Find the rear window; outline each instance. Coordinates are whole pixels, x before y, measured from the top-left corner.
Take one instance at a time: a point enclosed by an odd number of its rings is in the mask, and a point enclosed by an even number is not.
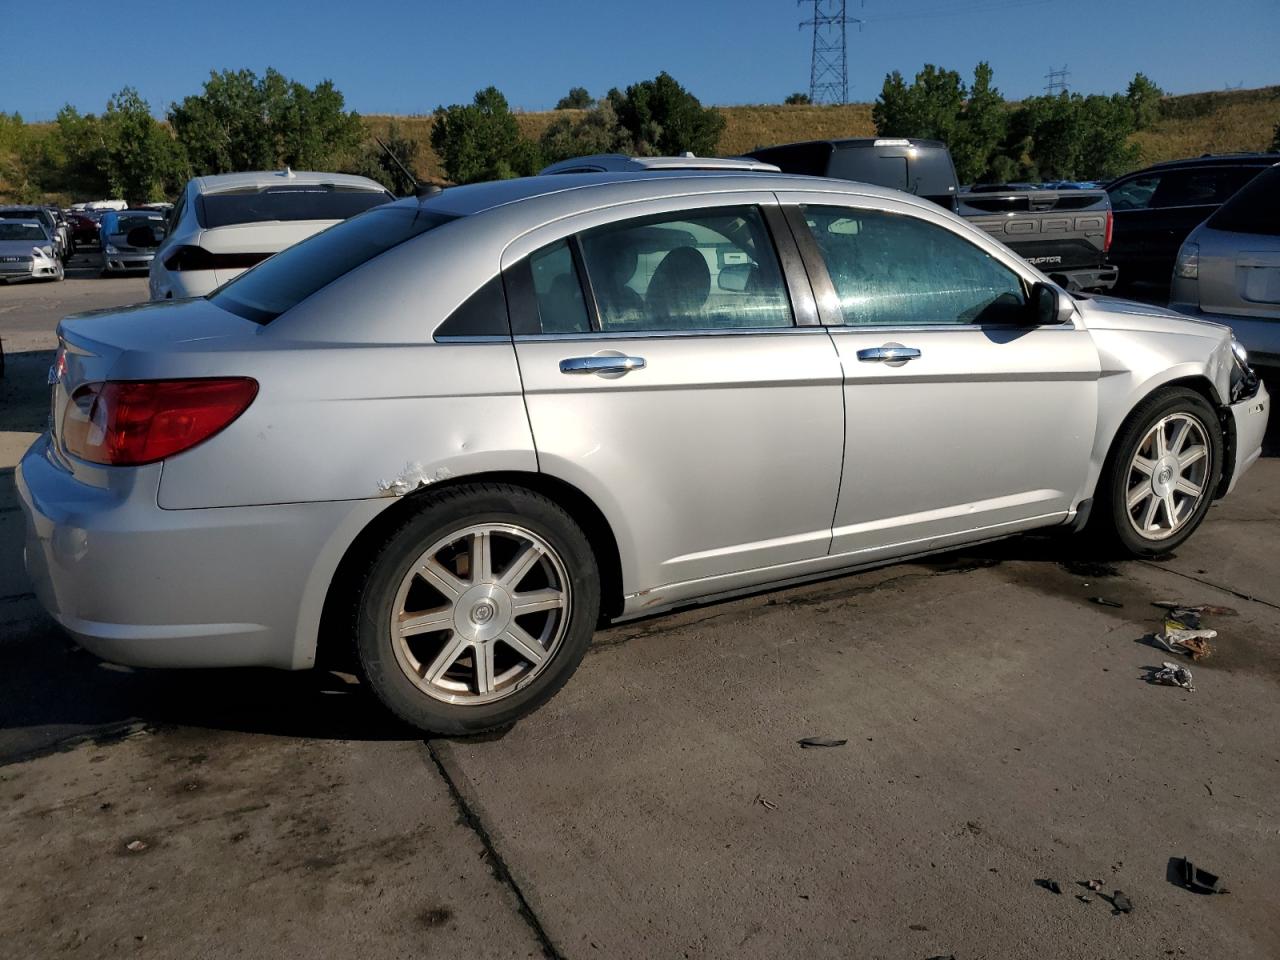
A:
[[[132,215],[128,216],[120,216],[117,220],[115,227],[115,235],[127,235],[130,231],[139,227],[159,227],[164,225],[165,221],[163,216],[159,215],[149,216]]]
[[[397,245],[453,220],[454,216],[427,211],[416,205],[396,205],[373,210],[330,228],[284,250],[210,294],[209,299],[220,307],[257,323],[266,324],[335,280]]]
[[[395,199],[389,192],[357,189],[329,184],[307,184],[274,186],[202,195],[197,200],[198,219],[202,227],[214,228],[243,223],[320,220],[344,220],[371,208]]]
[[[1259,175],[1235,194],[1208,219],[1208,226],[1214,229],[1231,232],[1276,236],[1280,236],[1280,164]]]

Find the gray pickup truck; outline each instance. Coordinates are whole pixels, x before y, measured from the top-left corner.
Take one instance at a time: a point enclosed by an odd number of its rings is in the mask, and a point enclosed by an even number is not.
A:
[[[961,192],[948,148],[941,141],[900,138],[854,138],[794,143],[756,149],[746,156],[777,166],[784,172],[855,180],[903,190],[931,200],[971,221],[1071,291],[1110,290],[1116,283],[1119,271],[1105,262],[1112,234],[1112,215],[1108,195],[1104,190],[1050,190],[984,186]]]

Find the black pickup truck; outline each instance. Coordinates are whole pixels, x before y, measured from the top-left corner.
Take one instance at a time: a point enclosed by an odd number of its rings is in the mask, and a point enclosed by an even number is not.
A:
[[[932,201],[970,220],[1071,291],[1109,290],[1116,284],[1118,270],[1105,262],[1112,234],[1112,213],[1107,193],[1102,190],[1050,190],[984,186],[961,192],[950,153],[941,141],[900,138],[854,138],[796,143],[756,149],[746,155],[777,166],[784,172],[855,180],[902,190]]]

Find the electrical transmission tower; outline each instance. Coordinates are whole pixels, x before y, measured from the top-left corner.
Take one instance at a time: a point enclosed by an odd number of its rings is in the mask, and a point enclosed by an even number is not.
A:
[[[847,15],[846,0],[796,0],[799,5],[811,4],[813,9],[812,18],[801,22],[799,28],[812,27],[813,31],[810,90],[810,100],[814,103],[848,103],[847,52],[847,24],[854,23],[861,27],[863,20]]]
[[[1047,82],[1044,88],[1045,92],[1050,95],[1066,92],[1068,84],[1067,84],[1070,74],[1066,64],[1060,69],[1050,69],[1045,78]]]

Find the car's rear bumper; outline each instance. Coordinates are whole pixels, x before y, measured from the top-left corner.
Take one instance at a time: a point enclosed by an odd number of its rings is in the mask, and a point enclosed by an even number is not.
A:
[[[1233,470],[1226,493],[1233,489],[1243,474],[1260,457],[1271,405],[1269,395],[1265,385],[1259,383],[1257,393],[1251,398],[1232,404],[1229,408],[1234,424],[1234,459]]]
[[[1272,319],[1215,313],[1202,310],[1198,305],[1182,302],[1170,301],[1169,308],[1193,318],[1211,321],[1230,327],[1234,335],[1248,350],[1251,366],[1280,367],[1280,317]]]
[[[108,272],[127,272],[144,271],[149,270],[155,254],[122,253],[124,254],[104,255],[104,269]]]
[[[80,481],[48,454],[48,435],[40,438],[23,457],[15,477],[25,520],[25,561],[37,598],[53,618],[84,647],[107,660],[136,666],[175,667],[266,666],[297,669],[313,666],[320,614],[334,570],[351,540],[388,501],[347,501],[193,510],[161,510],[156,497],[161,466],[104,469],[101,487]]]

